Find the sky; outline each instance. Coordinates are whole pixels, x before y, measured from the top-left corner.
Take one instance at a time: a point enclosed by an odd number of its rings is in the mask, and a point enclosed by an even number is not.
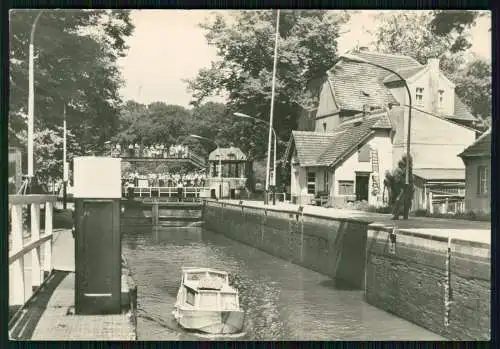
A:
[[[157,101],[188,107],[192,95],[187,90],[185,79],[193,79],[201,68],[210,67],[211,62],[217,59],[215,49],[207,44],[203,30],[198,27],[199,23],[210,17],[212,11],[202,10],[133,10],[131,16],[135,29],[133,35],[126,40],[129,47],[127,56],[121,59],[119,63],[125,83],[121,93],[125,100],[131,99],[146,104]],[[338,51],[342,53],[357,46],[367,46],[373,41],[373,36],[369,31],[375,31],[378,23],[375,16],[382,11],[361,11],[354,14],[342,30],[343,34],[338,40]],[[491,16],[479,18],[477,25],[471,30],[472,44],[471,52],[483,58],[491,59],[491,34],[488,30],[491,26]],[[213,100],[223,101],[219,97]]]

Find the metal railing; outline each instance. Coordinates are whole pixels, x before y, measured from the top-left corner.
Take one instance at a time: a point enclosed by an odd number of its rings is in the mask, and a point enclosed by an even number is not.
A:
[[[188,159],[194,162],[199,166],[204,167],[206,163],[205,159],[196,153],[189,149],[188,152],[176,153],[169,153],[167,150],[159,154],[152,154],[141,151],[137,152],[128,150],[123,151],[113,151],[109,152],[110,156],[115,157],[124,158],[128,160],[138,159],[156,159],[177,160]]]
[[[134,187],[134,196],[142,198],[160,197],[174,198],[178,198],[178,187]],[[183,187],[182,196],[184,198],[192,198],[199,199],[203,197],[202,194],[203,193],[210,190],[210,188],[204,187]],[[128,195],[128,190],[126,187],[122,192],[124,197]]]
[[[9,195],[9,207],[11,220],[10,224],[11,226],[9,239],[11,239],[11,245],[9,249],[9,306],[22,306],[44,282],[53,269],[52,258],[53,230],[53,204],[56,200],[56,196],[48,195]],[[25,232],[23,221],[23,214],[26,206],[30,213],[30,222],[29,227]],[[45,223],[42,231],[40,224],[40,217],[41,205],[44,205],[45,211]],[[27,284],[26,271],[31,271],[31,282],[32,290],[26,289]],[[25,256],[31,253],[31,267],[25,266]]]

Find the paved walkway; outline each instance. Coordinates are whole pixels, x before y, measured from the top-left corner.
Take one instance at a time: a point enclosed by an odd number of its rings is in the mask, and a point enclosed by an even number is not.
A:
[[[344,209],[328,208],[310,205],[304,205],[303,213],[326,217],[344,218],[355,219],[372,223],[380,224],[385,226],[408,230],[415,232],[446,236],[450,233],[453,238],[470,240],[487,243],[491,242],[491,223],[489,222],[424,217],[411,217],[407,220],[391,220],[391,215]],[[262,201],[243,201],[243,205],[248,206],[262,208],[267,207],[270,210],[298,211],[299,205],[289,204],[291,203],[276,202],[276,206],[271,204],[265,206]],[[240,200],[222,200],[220,201],[239,205]]]
[[[129,314],[105,315],[74,315],[75,286],[74,281],[74,240],[70,230],[59,231],[54,238],[53,253],[54,272],[50,278],[28,305],[18,321],[14,326],[10,327],[11,337],[23,340],[135,340],[135,330]]]

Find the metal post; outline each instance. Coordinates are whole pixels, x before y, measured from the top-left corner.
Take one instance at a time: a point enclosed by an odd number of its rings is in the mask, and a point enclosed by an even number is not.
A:
[[[221,155],[219,146],[217,145],[218,152],[219,158],[219,174],[219,199],[222,199],[222,168]]]
[[[272,82],[272,91],[271,98],[270,117],[269,126],[268,145],[267,160],[266,173],[265,199],[265,205],[269,204],[268,203],[269,183],[270,161],[271,143],[272,139],[274,106],[275,88],[276,75],[277,57],[278,44],[279,34],[279,17],[280,13],[278,8],[277,12],[276,23],[275,43],[274,52],[273,71]]]
[[[33,177],[34,173],[33,150],[34,142],[34,36],[37,23],[43,11],[40,11],[36,17],[32,25],[30,37],[29,50],[29,76],[28,117],[28,175],[30,181]]]
[[[410,160],[411,154],[410,156],[411,133],[411,120],[412,104],[412,100],[411,93],[407,84],[405,80],[403,80],[408,94],[409,101],[408,120],[407,139],[406,160],[405,177],[404,210],[403,215],[403,219],[408,219],[409,212],[410,206],[410,195],[413,193],[410,193],[410,165],[411,161]]]
[[[63,110],[63,209],[65,209],[66,211],[67,205],[67,186],[68,178],[67,157],[67,134],[66,113],[66,106],[64,103]]]
[[[273,162],[273,176],[272,180],[273,192],[273,205],[277,204],[276,203],[276,179],[277,175],[276,170],[276,160],[277,142],[277,138],[273,128],[274,138],[274,143]]]

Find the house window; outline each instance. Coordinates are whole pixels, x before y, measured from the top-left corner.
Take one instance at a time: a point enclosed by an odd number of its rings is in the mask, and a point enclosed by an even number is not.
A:
[[[326,131],[327,125],[327,124],[325,121],[323,124],[323,130]]]
[[[310,194],[315,194],[316,190],[316,173],[314,172],[308,172],[307,175],[307,193]]]
[[[438,101],[440,106],[444,105],[443,104],[444,96],[444,90],[439,90],[438,93]]]
[[[366,145],[358,149],[358,162],[369,162],[370,160],[370,148]]]
[[[478,195],[482,196],[488,194],[488,170],[486,166],[479,166],[478,169]]]
[[[416,103],[419,104],[423,104],[423,95],[424,89],[420,87],[417,87],[416,90],[416,97],[415,95]]]
[[[343,196],[350,195],[354,195],[354,181],[340,181],[338,182],[339,188],[339,195]]]

